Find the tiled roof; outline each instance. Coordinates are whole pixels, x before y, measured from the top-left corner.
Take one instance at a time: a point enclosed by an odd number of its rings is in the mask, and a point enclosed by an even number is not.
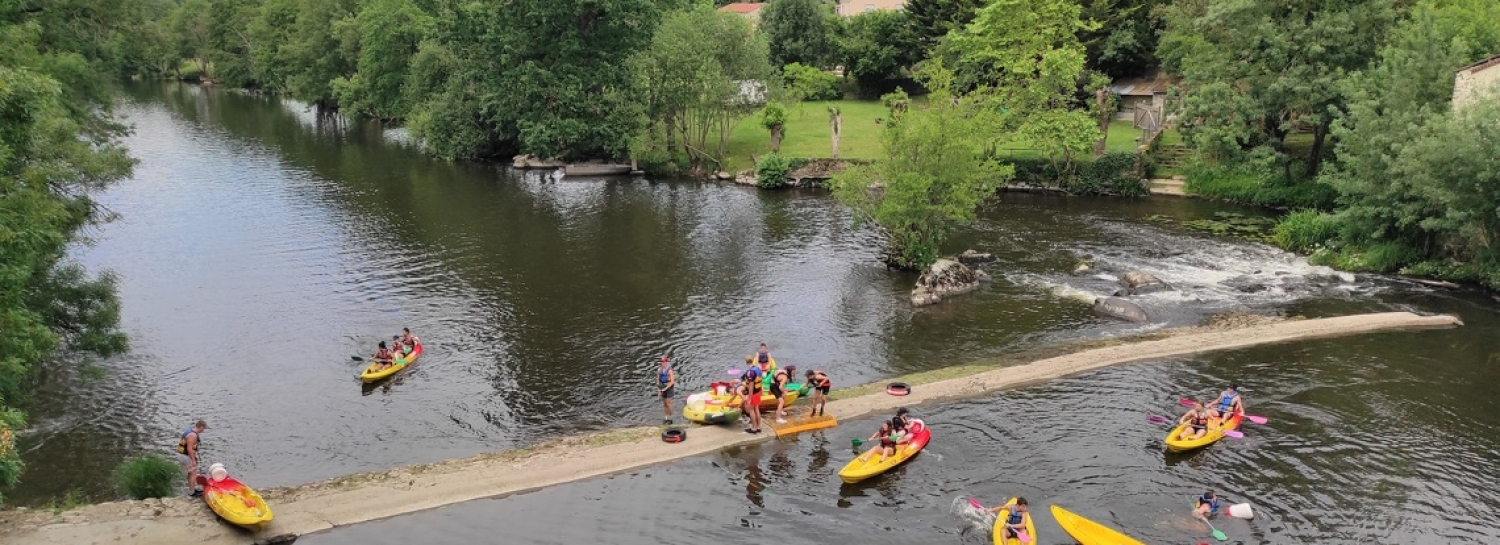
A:
[[[1500,66],[1500,54],[1481,61],[1461,68],[1457,72],[1479,72],[1496,66]]]
[[[731,3],[719,8],[718,11],[723,12],[729,12],[741,14],[747,14],[752,13],[762,8],[766,4],[760,3]]]

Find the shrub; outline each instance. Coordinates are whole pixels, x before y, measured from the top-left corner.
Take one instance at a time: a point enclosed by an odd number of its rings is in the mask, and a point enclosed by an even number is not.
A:
[[[776,152],[772,152],[760,158],[756,165],[757,187],[770,189],[783,187],[788,184],[788,176],[793,169],[790,160]]]
[[[1134,153],[1121,152],[1107,154],[1091,161],[1079,164],[1077,175],[1068,178],[1065,185],[1067,191],[1074,194],[1092,195],[1142,196],[1148,193],[1147,188],[1135,171],[1136,157]]]
[[[166,497],[172,495],[175,482],[183,476],[183,471],[175,462],[157,454],[148,454],[127,460],[118,466],[115,472],[115,479],[118,486],[133,499],[140,499]]]
[[[1274,227],[1273,239],[1278,246],[1286,250],[1303,253],[1310,253],[1332,240],[1339,234],[1332,216],[1315,210],[1302,210],[1287,215]]]
[[[1308,260],[1314,264],[1325,265],[1341,270],[1357,272],[1388,273],[1398,271],[1405,265],[1416,262],[1420,257],[1420,253],[1398,241],[1378,241],[1356,246],[1348,246],[1335,249],[1325,248],[1314,253]]]
[[[783,81],[788,92],[793,96],[806,101],[819,101],[840,100],[842,96],[838,77],[823,71],[815,67],[803,65],[799,63],[791,63],[782,68]]]
[[[1274,208],[1330,210],[1338,197],[1337,191],[1327,184],[1309,180],[1289,181],[1266,165],[1258,163],[1248,163],[1233,167],[1213,166],[1197,163],[1187,167],[1187,181],[1184,189],[1190,193],[1240,203]]]

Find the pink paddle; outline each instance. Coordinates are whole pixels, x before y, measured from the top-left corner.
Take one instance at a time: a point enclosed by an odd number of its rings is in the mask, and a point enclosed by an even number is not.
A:
[[[1229,430],[1224,432],[1227,437],[1239,439],[1244,437],[1243,433],[1235,430]]]
[[[1015,532],[1018,540],[1023,543],[1030,543],[1032,540],[1028,533],[1023,530],[1018,530]]]
[[[978,500],[971,496],[968,498],[971,506],[977,509],[984,509]]]
[[[1148,414],[1147,417],[1148,421],[1158,424],[1165,424],[1171,422],[1168,418],[1161,416],[1152,414]]]

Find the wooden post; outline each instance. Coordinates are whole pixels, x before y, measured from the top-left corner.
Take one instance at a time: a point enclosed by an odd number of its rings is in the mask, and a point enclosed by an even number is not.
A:
[[[841,116],[838,107],[829,107],[831,136],[832,144],[832,150],[831,157],[838,160],[840,153],[840,144]]]

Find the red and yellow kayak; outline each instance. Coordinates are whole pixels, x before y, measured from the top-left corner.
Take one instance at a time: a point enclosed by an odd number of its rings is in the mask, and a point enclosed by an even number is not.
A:
[[[261,530],[273,520],[273,513],[265,501],[251,488],[231,477],[226,477],[221,481],[216,481],[200,476],[198,482],[204,486],[203,498],[212,511],[227,522],[254,531]]]
[[[910,442],[898,445],[894,453],[881,461],[878,455],[869,456],[867,460],[863,453],[851,461],[838,472],[838,476],[846,483],[856,483],[878,475],[903,463],[912,458],[926,446],[930,440],[930,429],[924,425],[920,430],[914,433]]]
[[[387,368],[375,372],[375,369],[380,363],[372,363],[360,376],[361,380],[368,383],[380,380],[391,376],[413,363],[421,354],[423,350],[423,344],[417,344],[413,350],[403,357],[395,359],[395,364]]]
[[[1164,443],[1168,452],[1183,452],[1207,446],[1225,437],[1225,432],[1237,429],[1242,421],[1243,412],[1235,414],[1219,425],[1210,425],[1206,433],[1200,438],[1185,440],[1178,439],[1188,425],[1181,424],[1174,428],[1165,439]]]

